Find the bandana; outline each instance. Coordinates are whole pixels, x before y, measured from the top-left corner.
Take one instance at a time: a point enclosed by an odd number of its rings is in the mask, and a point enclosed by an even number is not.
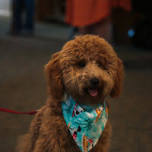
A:
[[[103,105],[99,105],[95,107],[83,105],[79,105],[70,97],[64,102],[62,102],[62,110],[65,121],[74,140],[82,152],[87,152],[91,150],[97,143],[104,129],[108,119],[108,109],[105,102],[104,103]]]

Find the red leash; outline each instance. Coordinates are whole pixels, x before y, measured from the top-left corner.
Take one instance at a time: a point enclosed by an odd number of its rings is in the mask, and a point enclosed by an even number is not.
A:
[[[20,112],[8,109],[4,108],[0,108],[1,113],[2,112],[5,112],[15,114],[22,114],[33,115],[37,113],[36,109],[35,111],[25,112]]]

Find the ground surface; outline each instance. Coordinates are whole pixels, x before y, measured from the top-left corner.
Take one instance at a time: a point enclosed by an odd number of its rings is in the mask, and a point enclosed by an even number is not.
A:
[[[37,36],[33,38],[23,38],[7,36],[4,31],[6,23],[2,24],[2,21],[0,24],[0,74],[0,107],[5,107],[20,111],[28,111],[39,108],[45,103],[46,97],[46,86],[43,72],[43,68],[49,59],[52,53],[60,49],[66,40],[66,36],[62,34],[67,30],[59,26],[60,31],[53,27],[41,28],[41,31],[37,31],[39,35],[43,34],[43,36]],[[124,87],[124,92],[120,98],[112,101],[111,112],[110,118],[113,126],[113,134],[110,152],[152,152],[152,78],[152,50],[136,49],[132,47],[127,47],[117,46],[116,50],[119,55],[124,61],[126,69],[126,73]],[[13,152],[16,144],[17,137],[25,133],[28,129],[28,127],[33,116],[23,115],[15,115],[4,113],[0,113],[0,152]],[[47,38],[44,38],[47,30],[56,30],[56,36],[47,33]],[[43,33],[44,28],[46,32]]]

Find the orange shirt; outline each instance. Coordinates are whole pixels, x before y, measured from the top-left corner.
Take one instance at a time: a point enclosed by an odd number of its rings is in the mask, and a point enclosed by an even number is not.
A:
[[[128,11],[132,10],[131,9],[131,1],[129,0],[67,0],[66,3],[66,17],[65,19],[67,23],[77,27],[80,27],[90,25],[95,23],[105,18],[110,15],[111,9],[113,7],[121,7]]]

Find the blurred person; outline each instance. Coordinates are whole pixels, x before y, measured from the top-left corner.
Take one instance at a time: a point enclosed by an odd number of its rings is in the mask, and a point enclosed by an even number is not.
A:
[[[26,36],[32,36],[34,33],[34,20],[35,8],[35,4],[34,0],[12,0],[12,21],[11,30],[11,34],[16,35],[20,35],[22,34]]]
[[[110,42],[112,41],[112,32],[111,13],[113,8],[121,8],[127,11],[131,11],[131,0],[82,0],[66,0],[66,16],[65,20],[66,22],[74,27],[70,37],[72,38],[73,35],[78,32],[81,34],[87,34],[85,33],[95,34],[99,35],[103,37]]]

